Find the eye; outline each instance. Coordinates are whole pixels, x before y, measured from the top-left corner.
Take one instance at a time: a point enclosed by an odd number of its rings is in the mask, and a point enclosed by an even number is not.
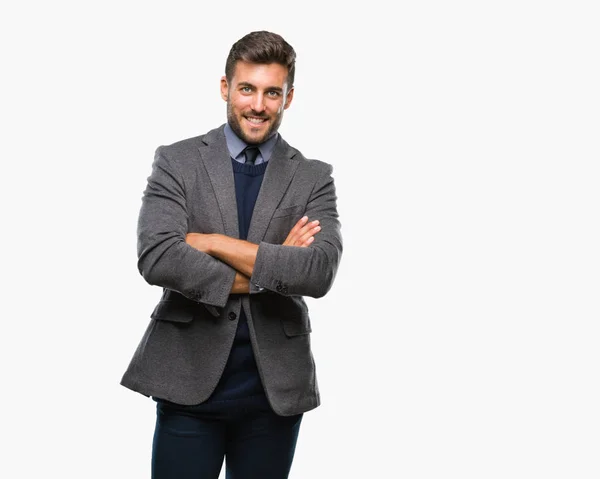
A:
[[[240,90],[245,93],[249,93],[251,92],[251,88],[248,86],[242,86]]]
[[[280,92],[276,91],[270,91],[266,93],[268,94],[268,95],[274,98],[280,96]]]

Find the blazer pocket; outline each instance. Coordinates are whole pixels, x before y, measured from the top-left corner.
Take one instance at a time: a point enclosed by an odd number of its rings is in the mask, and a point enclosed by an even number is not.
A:
[[[283,217],[293,215],[298,215],[302,214],[305,210],[305,205],[296,205],[291,207],[280,208],[276,209],[272,217],[273,218]]]
[[[287,337],[291,337],[309,334],[313,331],[312,330],[310,320],[308,314],[304,314],[304,315],[296,317],[286,317],[284,320],[282,317],[281,321],[284,332]]]
[[[189,305],[183,304],[177,301],[169,300],[160,300],[151,315],[151,319],[166,321],[186,323],[191,322],[194,317],[195,312],[189,308]]]

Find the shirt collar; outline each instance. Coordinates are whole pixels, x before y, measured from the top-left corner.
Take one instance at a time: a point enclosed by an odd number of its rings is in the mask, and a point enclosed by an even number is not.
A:
[[[234,160],[243,155],[243,150],[249,145],[237,136],[228,123],[225,123],[224,132],[228,149],[230,153],[230,155]],[[277,133],[264,142],[254,146],[257,146],[264,161],[267,162],[270,158],[280,133]]]

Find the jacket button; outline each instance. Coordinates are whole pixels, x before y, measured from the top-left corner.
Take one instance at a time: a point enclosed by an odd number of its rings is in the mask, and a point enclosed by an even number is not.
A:
[[[228,316],[229,320],[233,321],[234,320],[238,317],[237,316],[235,312],[229,312]]]
[[[277,284],[276,289],[277,292],[281,292],[282,290],[283,289],[281,284]]]
[[[287,294],[288,293],[288,289],[287,286],[284,286],[281,291],[283,294]]]

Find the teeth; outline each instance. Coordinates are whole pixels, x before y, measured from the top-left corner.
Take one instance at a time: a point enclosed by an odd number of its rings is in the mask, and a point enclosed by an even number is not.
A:
[[[258,118],[247,117],[247,120],[253,123],[261,123],[265,121],[266,121],[266,119],[262,119]]]

